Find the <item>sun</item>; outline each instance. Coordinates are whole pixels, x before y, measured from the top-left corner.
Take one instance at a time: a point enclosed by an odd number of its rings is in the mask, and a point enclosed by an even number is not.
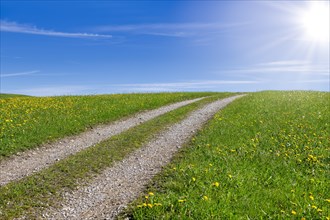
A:
[[[306,38],[315,42],[329,42],[329,19],[330,21],[329,14],[329,3],[326,1],[311,1],[306,9],[301,11],[300,14],[299,22],[304,32]]]

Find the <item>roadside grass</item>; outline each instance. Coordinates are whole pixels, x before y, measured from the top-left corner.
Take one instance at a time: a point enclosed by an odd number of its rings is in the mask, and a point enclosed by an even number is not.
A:
[[[175,102],[211,95],[216,93],[155,93],[153,94],[126,94],[85,96],[40,97],[19,97],[0,99],[0,160],[15,153],[36,147],[46,142],[53,141],[62,137],[78,133],[98,124],[108,123],[141,111],[153,109]]]
[[[154,136],[165,128],[185,118],[191,112],[212,101],[232,95],[234,93],[220,93],[170,112],[142,124],[89,148],[67,158],[40,172],[16,182],[10,183],[0,188],[0,219],[12,219],[21,215],[25,215],[29,219],[39,219],[43,207],[55,206],[61,203],[61,196],[64,192],[73,191],[76,187],[87,184],[95,175],[111,165],[115,161],[123,159],[125,155],[140,147],[154,137]]]
[[[266,91],[268,92],[253,93],[232,103],[218,113],[208,124],[176,157],[154,180],[146,190],[145,195],[133,202],[120,219],[126,217],[130,219],[326,219],[330,218],[330,93],[322,92],[282,92]]]

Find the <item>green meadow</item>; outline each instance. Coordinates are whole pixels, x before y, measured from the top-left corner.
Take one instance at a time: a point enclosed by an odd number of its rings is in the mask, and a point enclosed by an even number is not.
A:
[[[13,219],[23,214],[28,219],[39,219],[42,209],[51,206],[55,206],[61,203],[61,196],[63,192],[69,192],[76,189],[79,186],[88,184],[98,173],[110,166],[116,161],[121,160],[128,154],[142,146],[149,141],[166,128],[183,119],[190,113],[195,110],[210,102],[233,95],[232,93],[217,93],[209,97],[183,107],[174,110],[139,125],[88,148],[68,157],[45,169],[28,177],[10,183],[4,186],[0,187],[0,219]]]
[[[330,93],[324,92],[292,91],[266,91],[249,94],[235,101],[219,112],[180,151],[171,162],[152,181],[143,194],[127,208],[119,218],[144,219],[330,219],[330,213],[330,105]],[[61,193],[71,191],[90,182],[95,175],[149,141],[165,128],[181,120],[191,112],[212,101],[232,95],[234,93],[163,93],[161,94],[137,94],[115,95],[47,97],[43,98],[31,97],[12,97],[0,99],[1,129],[0,150],[2,158],[24,150],[34,148],[40,144],[83,131],[93,126],[127,117],[141,111],[157,108],[171,103],[199,97],[208,96],[210,97],[164,114],[69,157],[33,175],[0,187],[0,219],[12,219],[23,215],[31,219],[36,219],[44,208],[61,204]]]
[[[187,144],[161,174],[155,177],[143,196],[132,203],[123,216],[127,216],[131,219],[326,219],[330,219],[330,94],[325,92],[313,92],[301,91],[283,92],[268,91],[264,92],[251,93],[241,99],[237,100],[222,110],[206,125],[204,129]]]
[[[142,111],[154,109],[172,103],[211,95],[216,93],[161,93],[153,94],[120,94],[108,95],[86,96],[37,97],[23,97],[18,95],[2,94],[0,97],[0,159],[24,150],[34,148],[43,143],[55,140],[59,138],[78,133],[98,124],[107,123],[123,118]]]

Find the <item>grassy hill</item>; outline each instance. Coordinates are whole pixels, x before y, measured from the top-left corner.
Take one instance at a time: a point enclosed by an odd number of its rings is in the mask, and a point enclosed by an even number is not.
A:
[[[0,157],[8,156],[18,152],[33,148],[47,141],[52,141],[65,136],[75,134],[83,131],[97,124],[107,123],[138,112],[157,108],[167,104],[205,96],[213,95],[216,93],[156,93],[152,94],[123,94],[107,95],[85,96],[69,96],[47,97],[27,97],[18,95],[2,94],[7,98],[0,99]]]
[[[253,93],[236,101],[217,114],[211,122],[192,141],[167,168],[165,172],[158,176],[153,184],[146,192],[145,196],[133,203],[130,213],[131,219],[329,219],[330,213],[330,126],[330,93],[322,92],[306,92],[301,91],[283,92],[268,91],[264,92]]]
[[[0,93],[0,99],[9,98],[24,97],[30,97],[30,96],[18,94],[12,94]]]

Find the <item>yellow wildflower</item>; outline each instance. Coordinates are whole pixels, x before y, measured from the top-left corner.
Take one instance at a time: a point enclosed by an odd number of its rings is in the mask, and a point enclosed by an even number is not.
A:
[[[154,193],[152,192],[147,193],[151,196],[154,196]]]
[[[296,211],[293,210],[291,211],[292,215],[296,215],[297,214]]]
[[[212,185],[216,187],[219,187],[219,182],[214,182]]]
[[[147,206],[150,208],[154,207],[152,206],[154,205],[149,203]]]
[[[204,195],[202,199],[206,201],[209,199],[208,197]]]

